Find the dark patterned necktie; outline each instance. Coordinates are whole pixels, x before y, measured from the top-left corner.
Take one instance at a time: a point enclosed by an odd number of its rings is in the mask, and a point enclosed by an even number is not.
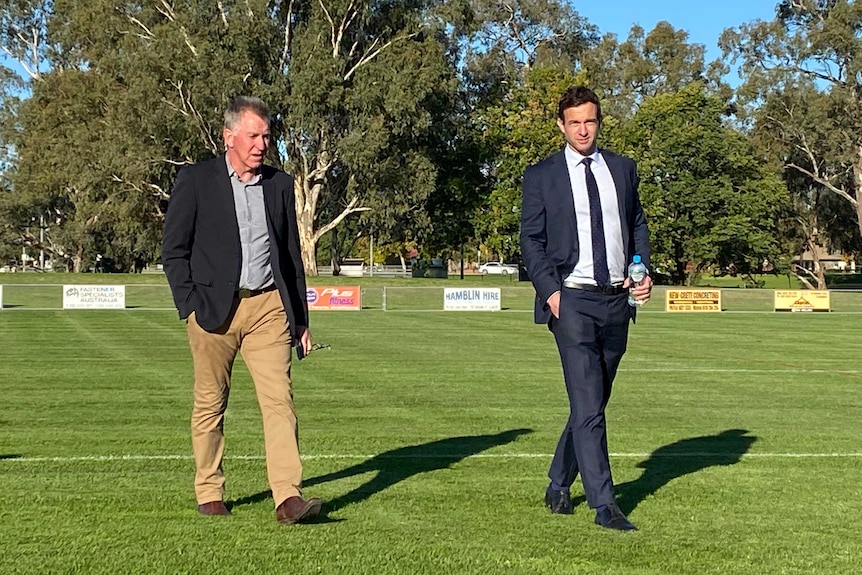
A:
[[[585,167],[585,177],[590,209],[590,214],[594,278],[599,286],[610,285],[610,280],[607,262],[607,256],[601,204],[597,182],[591,170],[592,158],[585,158],[583,162]]]

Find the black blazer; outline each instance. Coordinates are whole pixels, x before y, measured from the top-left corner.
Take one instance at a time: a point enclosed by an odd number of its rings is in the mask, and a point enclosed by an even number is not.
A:
[[[551,295],[562,288],[562,280],[572,272],[579,259],[578,233],[572,189],[564,149],[527,169],[524,174],[521,219],[520,246],[527,271],[536,290],[535,323],[547,323],[552,316],[546,302]],[[635,254],[639,254],[646,266],[650,269],[650,250],[647,223],[637,192],[639,181],[634,161],[606,150],[599,150],[610,170],[618,194],[625,261],[630,262]]]
[[[162,262],[180,318],[185,319],[193,312],[199,325],[209,331],[215,331],[226,321],[231,311],[240,276],[242,252],[233,194],[224,154],[213,159],[183,168],[179,173],[170,200],[165,219],[163,239]],[[296,221],[293,177],[277,169],[265,165],[261,168],[263,192],[270,243],[270,259],[275,283],[283,301],[293,337],[298,339],[300,327],[308,327],[308,311],[306,299],[306,284]]]

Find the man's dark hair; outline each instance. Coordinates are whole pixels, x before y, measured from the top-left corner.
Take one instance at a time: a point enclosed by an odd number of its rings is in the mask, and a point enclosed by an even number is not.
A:
[[[601,124],[602,116],[601,105],[598,96],[590,89],[584,86],[572,86],[564,93],[559,101],[558,108],[558,117],[561,121],[565,121],[564,112],[566,109],[579,106],[586,103],[592,103],[596,105],[597,111],[597,119]]]
[[[270,115],[269,110],[264,101],[258,97],[248,96],[236,96],[231,100],[229,105],[224,114],[224,127],[230,130],[235,129],[238,124],[242,112],[249,111],[270,123]]]

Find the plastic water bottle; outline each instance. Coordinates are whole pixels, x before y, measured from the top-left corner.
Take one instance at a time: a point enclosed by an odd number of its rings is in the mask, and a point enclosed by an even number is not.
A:
[[[646,266],[642,262],[641,255],[634,255],[632,262],[628,267],[628,275],[633,284],[637,284],[643,280],[648,273]],[[632,293],[634,285],[628,289],[630,289],[628,300],[629,305],[634,306],[642,305],[642,301],[636,299]]]

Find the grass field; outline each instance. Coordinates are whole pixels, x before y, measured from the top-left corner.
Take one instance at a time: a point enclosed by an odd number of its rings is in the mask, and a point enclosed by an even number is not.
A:
[[[248,372],[238,360],[227,421],[227,497],[235,515],[229,518],[203,518],[195,512],[188,426],[191,397],[191,362],[182,325],[173,311],[38,311],[7,285],[3,301],[21,297],[19,307],[0,312],[0,573],[439,574],[858,574],[862,525],[862,414],[857,313],[807,314],[743,313],[675,315],[648,308],[637,319],[608,410],[610,451],[620,505],[641,531],[625,534],[596,528],[577,484],[574,516],[552,516],[541,506],[550,456],[568,412],[553,338],[528,313],[317,312],[312,317],[315,341],[329,345],[293,367],[308,495],[325,498],[325,516],[317,523],[292,527],[277,526],[265,478],[260,421]],[[847,312],[862,308],[848,293]],[[741,308],[761,309],[740,295]],[[738,290],[756,297],[762,290]]]

